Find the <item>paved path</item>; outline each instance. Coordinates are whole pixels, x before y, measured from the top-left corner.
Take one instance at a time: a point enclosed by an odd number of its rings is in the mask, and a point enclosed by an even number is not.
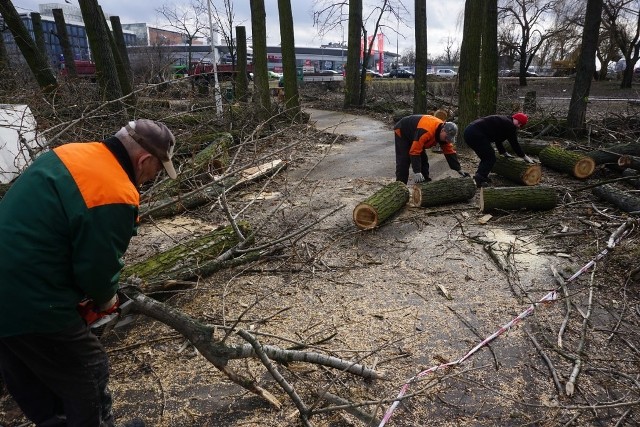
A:
[[[309,109],[305,109],[311,116],[311,122],[315,122],[316,128],[332,133],[355,136],[358,140],[342,144],[335,144],[327,156],[311,173],[308,178],[314,180],[322,179],[353,178],[370,178],[374,179],[395,177],[395,161],[393,131],[391,125],[363,116],[347,114],[340,112]],[[457,176],[448,167],[443,155],[429,151],[428,154],[431,167],[431,177],[436,179],[446,176]]]

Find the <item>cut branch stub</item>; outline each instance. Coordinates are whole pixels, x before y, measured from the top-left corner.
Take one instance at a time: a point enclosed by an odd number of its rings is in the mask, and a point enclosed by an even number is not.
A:
[[[555,170],[568,173],[579,179],[583,179],[587,178],[593,174],[596,165],[594,160],[590,157],[576,152],[566,150],[560,147],[554,146],[550,146],[539,152],[539,158],[542,164]]]
[[[412,198],[412,203],[417,206],[424,207],[431,207],[460,202],[469,201],[475,194],[476,186],[472,178],[468,177],[466,178],[445,178],[441,180],[417,184],[413,187]]]
[[[409,199],[409,191],[404,183],[396,181],[382,188],[364,201],[358,204],[353,211],[353,221],[358,228],[365,230],[372,229],[378,226],[406,205]]]
[[[541,211],[542,210],[550,210],[557,206],[557,194],[553,188],[544,186],[537,186],[533,187],[514,187],[482,188],[480,194],[480,210],[484,213],[496,210],[515,210],[524,209]]]
[[[506,158],[502,156],[497,156],[497,160],[491,172],[493,172],[519,184],[530,186],[536,185],[540,182],[542,175],[542,169],[540,164],[529,164],[520,159],[512,158]]]

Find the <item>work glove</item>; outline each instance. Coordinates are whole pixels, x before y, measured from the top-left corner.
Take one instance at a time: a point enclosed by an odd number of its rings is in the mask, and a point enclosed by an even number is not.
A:
[[[425,178],[422,173],[419,172],[414,174],[414,183],[420,183],[425,181]]]
[[[88,326],[94,323],[99,319],[107,315],[114,313],[118,309],[119,303],[117,293],[113,298],[100,306],[96,305],[94,301],[90,299],[85,299],[80,302],[77,307],[78,312],[85,321]]]
[[[533,164],[535,163],[531,158],[526,155],[523,158],[526,163]]]
[[[513,155],[509,154],[511,153],[506,152],[501,154],[503,155],[502,156],[506,158],[513,158]]]
[[[460,177],[470,177],[470,174],[461,170],[456,171],[462,176]]]

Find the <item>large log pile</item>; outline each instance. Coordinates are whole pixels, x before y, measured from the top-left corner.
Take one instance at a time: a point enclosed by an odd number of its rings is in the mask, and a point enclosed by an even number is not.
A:
[[[481,211],[485,213],[498,210],[510,211],[523,209],[539,211],[552,209],[557,206],[557,194],[553,188],[544,186],[536,186],[534,187],[499,187],[495,188],[487,187],[481,189],[479,203]]]
[[[541,181],[542,175],[542,169],[540,164],[529,164],[520,159],[514,158],[508,158],[501,156],[497,156],[497,160],[491,172],[493,172],[506,178],[516,183],[529,186],[536,185]]]
[[[596,165],[594,160],[590,157],[579,153],[567,150],[557,146],[549,146],[541,150],[538,156],[543,165],[558,171],[567,173],[579,179],[583,179],[587,178],[593,174]]]
[[[417,206],[424,207],[431,207],[466,201],[470,200],[475,194],[476,186],[472,178],[468,177],[466,178],[445,178],[441,180],[421,183],[414,186],[412,193],[412,203]]]
[[[404,183],[397,181],[387,185],[356,206],[353,211],[353,220],[356,226],[363,230],[367,230],[375,228],[405,206],[409,199],[409,191]]]

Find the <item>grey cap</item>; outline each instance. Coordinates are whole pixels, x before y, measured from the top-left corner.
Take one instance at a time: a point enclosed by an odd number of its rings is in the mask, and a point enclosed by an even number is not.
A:
[[[456,143],[456,137],[458,130],[458,128],[456,124],[452,122],[445,122],[443,125],[443,130],[445,131],[446,135],[446,140],[452,143]]]
[[[166,171],[170,178],[175,179],[177,174],[171,160],[175,144],[175,137],[167,127],[163,123],[147,119],[139,119],[134,121],[130,121],[124,128],[134,141],[136,141],[142,148],[161,161]]]

